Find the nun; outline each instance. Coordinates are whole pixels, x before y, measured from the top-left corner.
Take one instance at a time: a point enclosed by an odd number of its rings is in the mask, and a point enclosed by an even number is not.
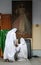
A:
[[[24,38],[20,38],[20,42],[19,46],[20,52],[18,54],[19,61],[26,60],[27,58],[27,46],[25,41]]]
[[[6,62],[6,60],[11,61],[15,61],[14,56],[16,52],[15,42],[17,38],[16,36],[16,32],[17,30],[18,29],[14,28],[8,32],[6,38],[5,42],[5,46],[4,51],[3,58]]]

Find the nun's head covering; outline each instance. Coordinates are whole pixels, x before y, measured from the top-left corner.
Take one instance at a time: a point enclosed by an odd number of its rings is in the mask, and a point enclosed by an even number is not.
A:
[[[10,31],[16,33],[17,29],[18,28],[14,28]]]
[[[25,38],[21,38],[20,40],[20,44],[25,44],[26,43],[24,39]]]

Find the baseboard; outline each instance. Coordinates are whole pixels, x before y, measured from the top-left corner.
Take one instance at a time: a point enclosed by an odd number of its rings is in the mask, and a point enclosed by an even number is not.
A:
[[[35,50],[37,49],[33,50],[32,51],[32,56],[37,56],[41,57],[41,49]]]

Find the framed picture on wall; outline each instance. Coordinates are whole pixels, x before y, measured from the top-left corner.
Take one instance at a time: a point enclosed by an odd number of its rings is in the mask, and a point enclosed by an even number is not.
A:
[[[18,34],[21,38],[21,36],[24,37],[31,38],[32,36],[32,1],[12,1],[12,28],[16,27],[18,30]]]

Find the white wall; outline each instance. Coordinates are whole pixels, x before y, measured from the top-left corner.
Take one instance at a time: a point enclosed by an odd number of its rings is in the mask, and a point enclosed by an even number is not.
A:
[[[41,0],[33,0],[33,14],[32,12],[33,15],[32,20],[33,18],[32,22],[33,20],[32,31],[32,37],[33,41],[32,39],[33,44],[32,42],[33,46],[33,49],[41,49]],[[36,24],[40,24],[39,25],[37,28]]]
[[[34,56],[35,55],[41,56],[41,0],[33,0],[33,4],[32,9],[33,7],[32,11],[33,9],[32,18],[32,23],[33,21],[32,30],[33,28],[32,35],[32,43],[33,51],[32,51]],[[40,24],[39,25],[37,28],[36,24]]]
[[[33,24],[41,24],[41,0],[31,0],[33,1],[32,10],[33,11],[32,16],[32,20]]]
[[[0,13],[12,13],[12,2],[11,1],[13,0],[0,0]]]

